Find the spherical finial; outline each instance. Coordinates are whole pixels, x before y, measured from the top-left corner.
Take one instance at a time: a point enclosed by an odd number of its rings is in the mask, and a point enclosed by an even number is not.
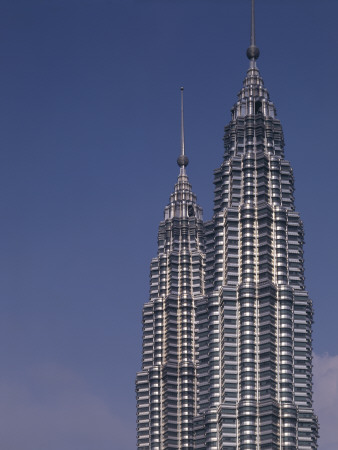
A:
[[[180,155],[177,160],[177,163],[179,167],[186,167],[188,165],[189,161],[188,157],[185,155]]]
[[[247,50],[247,56],[249,60],[253,60],[251,59],[257,60],[260,54],[259,48],[254,45],[251,45]]]

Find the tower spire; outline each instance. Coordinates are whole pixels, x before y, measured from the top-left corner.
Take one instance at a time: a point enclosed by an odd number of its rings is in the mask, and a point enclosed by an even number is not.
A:
[[[247,56],[249,60],[255,62],[258,58],[260,54],[258,47],[256,47],[255,30],[255,0],[251,0],[251,35],[250,46],[247,50]]]
[[[180,169],[180,173],[185,173],[185,167],[188,165],[189,161],[186,155],[185,156],[185,151],[184,130],[184,87],[180,87],[181,95],[181,153],[177,160],[177,164],[179,165]]]
[[[255,46],[255,4],[254,0],[252,0],[251,17],[251,46]]]
[[[184,155],[184,143],[185,145],[184,138],[184,87],[181,87],[180,92],[181,90],[181,155],[185,156]]]

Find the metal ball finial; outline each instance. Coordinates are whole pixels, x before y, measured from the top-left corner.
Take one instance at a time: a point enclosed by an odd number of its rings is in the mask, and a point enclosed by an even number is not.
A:
[[[246,53],[249,60],[253,60],[251,59],[257,60],[260,54],[260,52],[259,48],[254,45],[252,45],[247,49],[247,53]]]
[[[179,167],[186,167],[188,165],[189,161],[188,157],[186,155],[182,155],[182,153],[177,159],[177,163]]]

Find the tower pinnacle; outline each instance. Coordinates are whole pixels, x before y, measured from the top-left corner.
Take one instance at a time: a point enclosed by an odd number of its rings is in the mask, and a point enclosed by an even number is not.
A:
[[[251,15],[251,37],[250,46],[247,50],[247,57],[252,61],[256,61],[258,58],[260,54],[259,48],[257,46],[256,48],[255,35],[255,0],[252,0]]]
[[[188,165],[189,161],[186,155],[185,154],[184,131],[184,99],[183,97],[184,87],[180,87],[181,95],[181,153],[177,160],[177,163],[184,172],[184,168]]]

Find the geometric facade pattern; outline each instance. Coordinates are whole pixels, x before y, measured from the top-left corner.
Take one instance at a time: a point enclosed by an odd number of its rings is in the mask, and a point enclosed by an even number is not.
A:
[[[195,420],[196,449],[212,448],[223,449],[317,449],[317,420],[312,408],[312,305],[304,286],[303,245],[303,229],[299,214],[295,212],[293,192],[293,173],[289,162],[284,159],[284,145],[282,128],[254,60],[252,60],[237,102],[232,109],[232,120],[225,130],[225,151],[223,164],[215,172],[214,218],[205,224],[206,259],[205,272],[205,297],[198,302],[196,313],[198,353],[198,415]]]
[[[193,448],[193,419],[196,414],[197,399],[196,304],[204,295],[204,226],[202,218],[202,209],[196,204],[196,197],[192,192],[185,169],[188,160],[184,153],[184,141],[182,132],[182,153],[178,160],[180,167],[180,173],[168,206],[165,208],[164,219],[160,224],[158,236],[158,256],[151,261],[150,290],[150,300],[143,308],[143,356],[142,371],[138,373],[136,382],[138,425],[138,448],[145,449]]]
[[[186,174],[187,159],[184,155],[184,146],[179,160],[180,174],[159,228],[157,257],[152,260],[150,298],[143,311],[143,364],[136,381],[138,442],[138,449],[217,449],[222,450],[255,449],[317,449],[318,425],[312,402],[312,304],[304,285],[303,243],[304,239],[302,222],[294,206],[294,179],[290,163],[284,159],[284,144],[282,127],[256,64],[259,52],[255,44],[253,18],[251,46],[248,50],[250,66],[237,100],[231,111],[231,121],[225,128],[225,150],[223,163],[214,176],[214,213],[211,221],[203,223],[201,209],[197,204]]]

